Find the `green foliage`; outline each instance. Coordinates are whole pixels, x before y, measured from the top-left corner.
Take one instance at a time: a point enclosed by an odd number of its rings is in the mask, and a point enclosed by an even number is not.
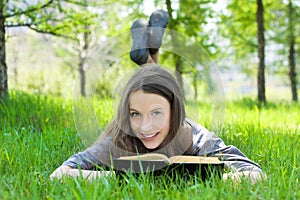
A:
[[[93,20],[97,15],[83,8],[95,4],[89,3],[85,3],[73,1],[61,0],[56,1],[50,0],[46,1],[44,0],[40,0],[33,3],[26,1],[17,1],[13,0],[8,3],[4,3],[3,15],[5,19],[5,27],[14,27],[25,26],[30,28],[38,32],[51,34],[61,36],[68,38],[72,38],[75,32],[82,32],[87,31],[83,28],[87,25],[94,23]]]
[[[49,0],[25,1],[10,0],[12,1],[4,1],[4,7],[5,27],[26,26],[38,32],[62,36],[69,39],[55,40],[56,55],[58,60],[62,59],[65,63],[59,65],[72,70],[74,75],[81,62],[85,62],[89,57],[86,57],[92,46],[98,41],[107,47],[99,50],[105,65],[111,60],[114,50],[119,48],[120,43],[114,44],[106,43],[107,39],[112,36],[120,35],[124,32],[128,33],[131,25],[134,20],[140,17],[146,17],[147,1],[127,1],[121,0],[101,1],[89,0],[85,1],[61,0],[53,1]],[[205,67],[205,61],[211,58],[235,58],[239,61],[238,65],[243,72],[253,76],[256,72],[256,60],[253,59],[257,47],[255,17],[256,5],[254,0],[248,1],[238,1],[234,0],[226,2],[228,10],[216,11],[214,5],[219,1],[213,0],[205,1],[180,0],[171,2],[173,20],[167,27],[184,35],[196,42],[208,53],[204,55],[195,54],[195,45],[191,45],[183,40],[178,42],[185,44],[184,48],[208,70],[209,66]],[[265,21],[267,45],[271,44],[276,46],[276,58],[267,59],[267,71],[274,72],[287,73],[286,43],[290,34],[288,30],[287,19],[288,14],[286,1],[272,1],[268,0],[263,2],[265,7]],[[191,65],[195,66],[199,63],[187,64],[185,58],[181,58],[182,72],[188,75],[193,82],[202,81]],[[299,5],[295,2],[293,14],[296,45],[296,59],[299,52],[299,23]],[[160,63],[173,67],[178,59],[173,57],[172,52],[160,52]],[[154,0],[155,9],[166,9],[166,2]],[[128,47],[125,53],[129,53],[131,41],[128,34],[122,40]],[[85,33],[89,36],[87,42],[89,48],[83,49],[83,38]],[[164,44],[173,42],[171,37],[164,37]],[[231,67],[232,63],[227,61],[220,64],[221,68],[226,65]],[[103,83],[105,95],[109,93],[107,89]],[[12,65],[8,62],[8,68]],[[219,44],[216,39],[220,40]]]
[[[300,8],[299,4],[291,2],[291,11],[289,7],[288,2],[281,1],[277,1],[271,4],[272,16],[273,17],[269,24],[270,32],[272,32],[272,37],[270,38],[272,42],[278,44],[278,47],[274,49],[275,53],[278,55],[276,59],[272,60],[272,65],[274,66],[273,73],[284,74],[290,73],[288,71],[289,56],[288,53],[292,40],[294,40],[295,50],[295,54],[296,59],[299,54],[300,48],[299,44],[300,40],[300,18],[299,11],[300,13]]]
[[[222,21],[219,25],[221,33],[226,38],[230,38],[230,45],[236,49],[237,55],[238,58],[242,57],[246,54],[252,53],[256,51],[257,47],[257,36],[256,13],[256,1],[250,1],[244,2],[240,1],[232,0],[227,6],[229,13],[223,14],[222,17]]]
[[[257,42],[256,5],[256,1],[244,1],[232,0],[228,3],[227,8],[228,12],[221,14],[222,21],[218,24],[220,32],[224,38],[231,39],[227,49],[231,49],[234,51],[229,51],[230,54],[234,54],[237,61],[242,60],[239,65],[244,68],[249,68],[242,70],[246,73],[252,74],[253,65],[249,65],[249,61],[253,63],[253,57],[255,56],[257,49]],[[263,1],[264,9],[264,23],[265,29],[266,51],[266,70],[272,73],[276,72],[287,73],[286,65],[288,58],[287,54],[289,42],[291,34],[289,30],[288,16],[289,14],[287,1],[273,1],[268,0]],[[299,22],[296,20],[300,19],[297,11],[299,10],[299,5],[293,4],[294,11],[293,16],[293,23],[295,27],[293,33],[299,42]]]
[[[72,114],[72,100],[35,95],[15,91],[11,93],[10,99],[0,101],[0,139],[1,143],[0,164],[0,199],[204,199],[300,199],[299,187],[300,169],[299,152],[300,148],[299,143],[300,138],[299,131],[300,118],[298,112],[300,108],[299,104],[292,104],[285,102],[274,103],[269,102],[267,106],[259,108],[257,101],[250,99],[242,99],[226,103],[226,116],[221,135],[226,144],[233,144],[242,150],[247,156],[260,164],[268,176],[267,180],[253,185],[244,179],[239,185],[230,181],[225,182],[216,177],[212,177],[207,180],[203,181],[196,177],[182,179],[178,177],[173,180],[164,176],[154,177],[149,174],[138,177],[129,174],[123,177],[108,176],[89,182],[81,178],[66,178],[63,182],[57,181],[50,181],[48,177],[52,171],[71,155],[84,149],[74,124]],[[100,123],[106,124],[112,116],[111,102],[107,99],[96,99],[95,104]],[[203,114],[208,113],[210,108],[208,104],[203,103],[201,106]],[[200,122],[209,121],[209,116],[204,115]]]

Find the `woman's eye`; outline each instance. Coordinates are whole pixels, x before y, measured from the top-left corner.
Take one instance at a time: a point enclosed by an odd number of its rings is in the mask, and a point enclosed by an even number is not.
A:
[[[159,111],[155,111],[151,114],[154,116],[157,116],[158,115],[162,113]]]
[[[131,112],[130,115],[132,117],[136,117],[140,116],[140,113],[136,112]]]

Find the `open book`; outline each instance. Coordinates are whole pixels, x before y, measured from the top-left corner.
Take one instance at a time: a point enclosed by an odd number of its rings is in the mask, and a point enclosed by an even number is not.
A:
[[[160,174],[168,173],[179,172],[179,174],[193,174],[200,173],[203,179],[210,174],[215,172],[222,173],[224,166],[224,162],[219,160],[218,157],[207,157],[195,156],[181,155],[170,157],[168,157],[165,155],[157,153],[150,153],[146,154],[132,156],[126,156],[114,159],[113,160],[113,165],[115,170],[123,172],[144,173],[151,172],[155,174],[155,175]]]

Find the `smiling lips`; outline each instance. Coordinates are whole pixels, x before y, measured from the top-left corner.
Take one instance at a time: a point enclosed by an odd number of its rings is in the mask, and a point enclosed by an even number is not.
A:
[[[151,134],[149,135],[141,134],[142,138],[140,138],[147,141],[151,141],[155,139],[156,137],[160,132],[156,132],[158,133]]]

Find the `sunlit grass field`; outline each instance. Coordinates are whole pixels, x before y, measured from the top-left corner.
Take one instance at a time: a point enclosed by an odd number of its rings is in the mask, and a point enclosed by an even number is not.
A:
[[[21,92],[10,92],[10,99],[0,102],[0,139],[1,143],[0,162],[0,199],[300,199],[300,155],[300,105],[287,102],[270,102],[264,107],[260,108],[255,100],[244,99],[226,102],[226,114],[223,127],[219,134],[226,144],[231,144],[236,146],[240,149],[251,159],[259,163],[268,176],[267,180],[253,185],[245,179],[239,184],[229,181],[225,182],[217,177],[212,177],[204,181],[197,177],[182,179],[171,180],[166,176],[154,177],[150,175],[135,177],[129,175],[123,178],[113,176],[103,177],[90,183],[82,178],[68,178],[63,181],[50,181],[49,176],[61,163],[75,153],[85,149],[73,119],[72,99],[65,99],[58,97],[50,97],[39,95],[34,95]],[[108,101],[97,101],[95,108],[97,114],[101,116],[98,120],[100,125],[106,124],[113,116],[112,110],[108,105]],[[210,113],[210,105],[203,105],[199,110],[201,117],[199,122],[209,127],[211,119],[204,113]]]

